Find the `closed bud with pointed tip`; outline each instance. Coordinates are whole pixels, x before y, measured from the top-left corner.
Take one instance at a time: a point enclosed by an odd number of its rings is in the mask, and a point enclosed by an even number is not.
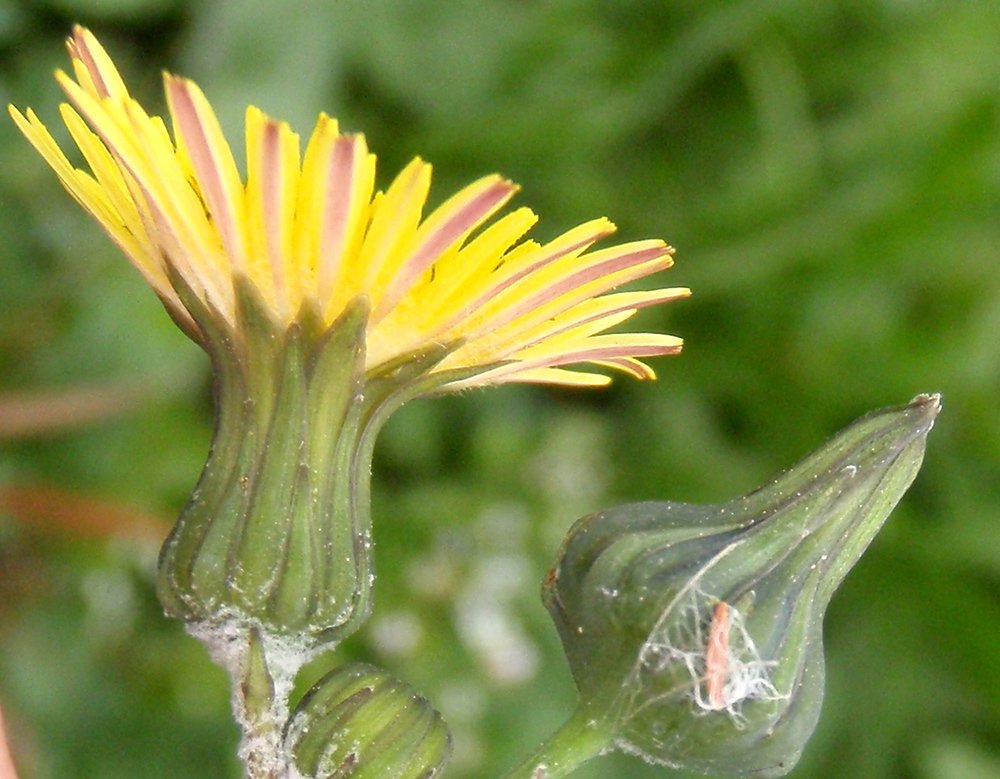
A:
[[[309,778],[368,779],[429,779],[440,774],[450,754],[450,735],[442,718],[423,697],[379,669],[363,663],[352,663],[335,669],[309,691],[290,718],[285,731],[286,750],[293,757],[298,775]]]
[[[645,503],[622,506],[584,518],[573,527],[543,588],[543,598],[556,623],[590,722],[606,731],[609,745],[659,764],[706,773],[769,777],[784,775],[794,766],[818,720],[825,681],[821,621],[832,594],[876,534],[917,473],[923,457],[926,439],[941,406],[938,395],[921,395],[905,406],[878,411],[858,420],[794,468],[751,493],[723,505],[702,506],[674,503]]]

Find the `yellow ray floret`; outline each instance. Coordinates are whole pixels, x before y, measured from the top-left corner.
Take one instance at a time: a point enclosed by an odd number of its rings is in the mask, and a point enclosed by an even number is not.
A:
[[[592,220],[542,245],[523,237],[538,218],[524,207],[489,222],[517,191],[517,185],[497,175],[484,176],[424,215],[431,182],[431,166],[417,157],[383,191],[375,191],[375,160],[362,135],[342,133],[335,119],[321,114],[302,151],[298,134],[252,106],[246,111],[246,174],[243,178],[210,103],[194,82],[168,74],[163,77],[171,122],[147,114],[131,96],[109,56],[89,31],[77,26],[68,42],[73,76],[56,73],[69,101],[60,108],[62,117],[88,169],[75,167],[33,111],[9,110],[15,122],[69,191],[123,250],[185,330],[198,338],[202,330],[191,302],[238,335],[234,282],[245,279],[257,289],[278,329],[292,323],[306,304],[329,326],[352,299],[364,294],[370,302],[366,361],[370,370],[435,343],[454,347],[434,371],[462,370],[450,388],[509,382],[596,386],[609,382],[605,375],[566,369],[581,362],[642,378],[655,376],[643,359],[680,351],[681,339],[661,334],[606,333],[644,307],[687,296],[685,288],[613,293],[614,288],[671,266],[673,250],[661,241],[642,241],[596,250],[591,247],[616,229],[607,219]]]

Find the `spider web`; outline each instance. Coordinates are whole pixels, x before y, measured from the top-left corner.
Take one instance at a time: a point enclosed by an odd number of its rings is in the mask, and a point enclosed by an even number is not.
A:
[[[694,711],[700,715],[721,711],[727,712],[737,727],[744,726],[743,705],[748,701],[774,701],[788,698],[776,688],[771,680],[776,661],[763,659],[746,627],[744,613],[728,603],[727,649],[722,659],[725,668],[721,669],[724,681],[715,696],[708,694],[708,654],[712,614],[720,599],[692,586],[669,606],[641,648],[633,675],[645,674],[678,677],[683,681],[669,693],[681,693],[690,700]],[[661,696],[643,704],[642,709],[661,700]]]

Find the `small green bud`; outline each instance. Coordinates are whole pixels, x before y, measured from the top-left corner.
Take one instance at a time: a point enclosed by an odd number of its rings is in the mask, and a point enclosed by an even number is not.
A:
[[[290,718],[285,730],[285,746],[301,776],[310,779],[431,779],[442,770],[450,754],[450,736],[444,721],[428,702],[403,683],[393,679],[385,672],[363,663],[352,663],[336,669],[319,681],[304,697]]]
[[[794,468],[746,496],[723,505],[706,506],[672,503],[645,503],[622,506],[584,518],[573,527],[544,586],[542,595],[559,631],[586,713],[608,733],[609,744],[657,764],[706,773],[769,777],[785,775],[797,761],[818,720],[823,692],[822,618],[831,595],[866,548],[915,477],[923,458],[927,435],[940,409],[939,396],[921,395],[906,406],[879,411],[858,420]]]

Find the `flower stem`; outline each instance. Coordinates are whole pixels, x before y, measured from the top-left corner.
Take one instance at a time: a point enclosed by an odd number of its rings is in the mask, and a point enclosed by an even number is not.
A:
[[[610,747],[612,734],[605,729],[603,720],[594,718],[586,707],[580,707],[572,717],[520,764],[506,773],[502,779],[555,779],[569,774],[591,759],[603,753]]]
[[[250,633],[247,651],[242,670],[242,679],[234,681],[234,711],[243,728],[243,735],[239,752],[244,762],[246,779],[285,779],[288,772],[288,761],[282,742],[282,729],[287,716],[287,694],[282,684],[277,691],[275,682],[268,667],[264,643],[255,628]]]

